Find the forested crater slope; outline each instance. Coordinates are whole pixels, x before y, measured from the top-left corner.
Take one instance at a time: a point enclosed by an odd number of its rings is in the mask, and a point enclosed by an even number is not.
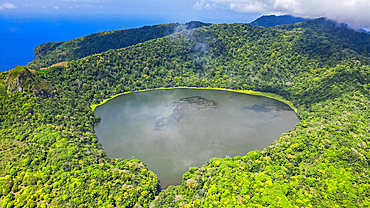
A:
[[[126,29],[96,33],[83,37],[64,42],[55,42],[43,44],[35,48],[35,59],[26,66],[33,68],[42,68],[50,66],[57,63],[75,60],[91,55],[100,53],[112,49],[117,49],[137,44],[153,39],[162,37],[185,30],[189,30],[204,26],[208,26],[211,24],[194,21],[185,24],[175,23],[141,27],[132,29]]]
[[[0,191],[1,207],[255,207],[370,207],[369,164],[370,155],[369,110],[370,103],[369,90],[369,55],[368,51],[370,36],[357,33],[345,28],[331,27],[331,22],[321,19],[293,25],[267,28],[255,27],[245,24],[222,24],[186,31],[124,48],[111,50],[71,62],[64,66],[53,67],[43,70],[35,70],[35,76],[46,80],[61,93],[45,98],[17,91],[8,93],[2,80],[0,91]],[[283,134],[280,139],[261,151],[254,151],[232,158],[213,158],[204,166],[191,168],[183,176],[181,185],[160,190],[157,177],[142,163],[135,159],[109,159],[95,136],[93,126],[99,119],[88,107],[119,93],[164,87],[177,86],[202,87],[213,87],[242,90],[251,90],[275,93],[292,102],[298,109],[297,113],[301,120],[292,130]]]

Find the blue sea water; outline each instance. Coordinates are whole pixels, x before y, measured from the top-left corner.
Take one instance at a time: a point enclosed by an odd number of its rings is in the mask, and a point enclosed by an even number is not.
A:
[[[18,66],[25,66],[34,59],[34,50],[38,45],[50,42],[55,42],[66,41],[88,35],[92,33],[129,28],[136,28],[147,25],[162,24],[167,23],[160,19],[150,18],[135,18],[93,19],[65,20],[61,19],[54,20],[42,19],[26,20],[0,19],[0,71],[10,70]]]
[[[184,23],[195,20],[210,23],[222,23],[249,22],[261,15],[257,13],[246,14],[242,13],[237,13],[227,10],[210,11],[208,13],[203,11],[198,14],[191,14],[185,15],[175,12],[169,15],[143,14],[124,16],[126,15],[98,15],[94,16],[81,14],[59,17],[41,15],[37,17],[24,15],[14,16],[7,16],[0,14],[0,71],[10,70],[18,66],[25,66],[34,59],[34,49],[39,45],[50,42],[56,42],[67,41],[94,33],[121,29],[138,28],[144,26],[177,22]]]

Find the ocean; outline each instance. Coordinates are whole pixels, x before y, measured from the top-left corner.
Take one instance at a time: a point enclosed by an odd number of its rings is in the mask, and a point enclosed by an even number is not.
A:
[[[25,66],[34,59],[34,49],[39,45],[50,42],[56,42],[67,41],[94,33],[113,30],[135,28],[141,27],[147,25],[151,25],[167,23],[160,19],[150,18],[123,18],[101,19],[88,19],[70,20],[56,19],[52,20],[46,19],[24,20],[4,19],[0,19],[0,71],[4,71],[12,69],[18,66]]]

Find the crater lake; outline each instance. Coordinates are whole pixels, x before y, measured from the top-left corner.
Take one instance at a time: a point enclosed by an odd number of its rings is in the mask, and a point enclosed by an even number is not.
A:
[[[206,165],[207,161],[214,157],[233,157],[239,155],[245,155],[251,151],[263,149],[279,138],[282,133],[292,129],[299,121],[295,112],[286,104],[269,98],[232,92],[215,90],[181,89],[173,89],[169,90],[156,90],[127,94],[119,96],[96,108],[94,113],[101,117],[100,123],[95,126],[95,132],[104,149],[109,157],[128,159],[133,157],[145,163],[158,177],[162,188],[179,184],[183,174],[191,167]]]

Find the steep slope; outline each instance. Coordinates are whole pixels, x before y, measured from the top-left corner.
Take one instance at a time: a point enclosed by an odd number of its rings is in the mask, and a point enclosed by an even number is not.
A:
[[[53,95],[57,93],[57,91],[49,84],[44,80],[36,76],[26,68],[21,66],[19,66],[7,72],[2,72],[2,77],[4,77],[3,83],[5,88],[7,88],[7,92],[11,94],[16,91],[28,93],[31,93],[37,96],[48,97]]]
[[[47,67],[60,62],[75,60],[111,49],[117,49],[133,45],[144,42],[148,40],[161,37],[184,30],[188,30],[199,27],[208,26],[211,24],[193,21],[185,24],[174,23],[161,25],[147,26],[135,29],[126,29],[97,33],[65,42],[56,42],[43,44],[35,48],[35,59],[26,66],[33,69]]]
[[[281,25],[287,25],[294,24],[299,22],[303,22],[309,20],[304,18],[296,17],[288,15],[277,16],[273,15],[264,15],[249,23],[253,26],[256,26],[269,27]]]
[[[64,66],[53,67],[38,72],[39,77],[45,79],[62,93],[58,96],[44,99],[19,93],[8,94],[5,88],[0,88],[0,102],[4,107],[0,108],[0,138],[5,148],[0,150],[0,170],[1,206],[82,207],[283,207],[370,207],[370,182],[369,173],[370,155],[369,112],[370,98],[369,91],[370,67],[368,63],[369,55],[361,50],[368,47],[369,36],[361,36],[343,27],[341,33],[325,21],[317,20],[316,24],[288,27],[263,28],[242,24],[222,24],[191,30],[124,48],[108,51],[71,62]],[[137,160],[108,159],[93,132],[94,123],[99,120],[88,107],[92,104],[96,104],[112,96],[123,92],[175,86],[197,86],[273,92],[291,101],[297,108],[301,121],[294,129],[283,134],[280,139],[261,151],[254,151],[232,158],[213,158],[205,166],[192,168],[184,174],[181,185],[160,191],[156,176]],[[350,46],[349,56],[343,56],[330,60],[320,48],[314,47],[307,52],[302,41],[312,45],[325,36],[326,43],[332,53],[342,53],[346,45]],[[361,41],[365,45],[354,44]]]
[[[311,57],[320,61],[328,63],[333,67],[338,61],[350,59],[357,60],[362,56],[369,57],[370,53],[370,35],[355,31],[345,24],[340,24],[325,18],[320,18],[318,19],[312,20],[292,25],[278,26],[275,28],[291,31],[301,31],[302,33],[301,37],[297,41],[299,51],[295,51],[301,54],[306,52]],[[366,60],[366,64],[368,64],[368,58],[360,58]],[[316,37],[313,40],[312,37]]]

